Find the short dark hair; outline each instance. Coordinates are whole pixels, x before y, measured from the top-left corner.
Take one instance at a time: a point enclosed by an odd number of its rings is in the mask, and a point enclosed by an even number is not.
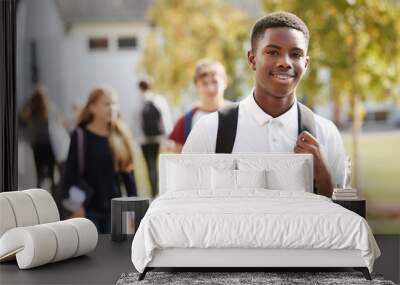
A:
[[[149,82],[145,80],[140,80],[138,84],[140,90],[144,92],[150,89],[151,88]]]
[[[299,17],[294,14],[287,12],[273,12],[263,17],[257,21],[252,30],[251,37],[251,47],[254,51],[257,45],[257,40],[264,34],[265,30],[269,28],[280,27],[285,27],[295,29],[303,33],[305,37],[307,44],[309,40],[310,34],[309,36],[309,31],[306,25]]]

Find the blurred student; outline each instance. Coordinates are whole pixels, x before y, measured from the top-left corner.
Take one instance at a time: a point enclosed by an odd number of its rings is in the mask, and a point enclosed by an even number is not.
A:
[[[39,85],[34,90],[32,94],[24,104],[19,114],[19,121],[22,138],[28,142],[32,148],[36,170],[37,178],[37,183],[36,187],[40,188],[45,179],[49,178],[51,182],[51,190],[53,190],[54,184],[54,177],[55,157],[52,149],[49,132],[49,109],[48,98],[46,90],[43,86]]]
[[[140,114],[140,130],[139,139],[141,144],[141,148],[146,162],[151,188],[152,197],[155,197],[158,193],[158,174],[157,161],[160,150],[160,146],[167,142],[167,134],[169,134],[172,129],[172,120],[169,106],[165,98],[151,91],[150,81],[141,79],[138,84],[142,101],[142,108]]]
[[[216,111],[222,107],[227,101],[224,100],[224,92],[227,86],[227,78],[224,66],[220,62],[206,58],[200,60],[196,65],[194,77],[194,83],[199,99],[195,104],[193,108],[178,119],[169,138],[171,140],[175,143],[174,151],[180,153],[185,142],[192,128],[201,117],[205,115]]]
[[[122,183],[128,196],[136,196],[137,193],[133,170],[133,160],[132,139],[129,131],[119,117],[117,105],[117,96],[114,90],[108,87],[97,87],[92,90],[86,103],[82,110],[78,119],[77,129],[72,132],[71,142],[64,174],[64,192],[65,201],[79,201],[73,208],[69,208],[73,217],[80,217],[85,216],[94,222],[100,233],[109,233],[111,215],[110,208],[111,198],[120,197],[122,193],[121,185]]]

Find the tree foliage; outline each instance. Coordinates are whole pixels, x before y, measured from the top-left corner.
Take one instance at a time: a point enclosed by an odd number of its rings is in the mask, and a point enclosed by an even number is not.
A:
[[[394,95],[395,85],[400,83],[399,73],[400,69],[400,27],[399,23],[400,13],[400,2],[393,0],[346,0],[331,1],[309,0],[305,1],[289,0],[282,1],[278,0],[262,0],[263,5],[266,11],[286,10],[294,13],[305,21],[310,30],[311,36],[309,53],[311,60],[309,75],[302,84],[301,93],[311,97],[313,102],[318,97],[319,91],[318,79],[315,75],[322,66],[330,70],[331,78],[330,82],[333,100],[339,101],[341,95],[359,96],[363,98],[382,100]]]
[[[154,88],[172,97],[175,101],[179,101],[182,93],[192,81],[195,64],[198,59],[208,57],[221,61],[224,65],[230,78],[228,87],[230,97],[234,98],[240,95],[240,87],[247,78],[246,72],[247,68],[239,68],[247,65],[245,45],[248,41],[249,33],[249,20],[243,12],[219,0],[204,0],[200,1],[184,0],[161,0],[154,3],[149,13],[153,29],[147,36],[142,63],[144,71],[154,78]]]

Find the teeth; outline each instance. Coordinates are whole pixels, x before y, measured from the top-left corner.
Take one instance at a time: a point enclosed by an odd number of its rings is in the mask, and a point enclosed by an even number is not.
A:
[[[291,76],[289,75],[278,74],[274,74],[273,76],[279,79],[284,79],[282,80],[287,79],[291,78]]]

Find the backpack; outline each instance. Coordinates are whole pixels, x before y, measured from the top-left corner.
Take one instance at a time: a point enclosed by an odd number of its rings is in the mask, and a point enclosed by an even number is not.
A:
[[[231,153],[235,142],[237,126],[238,119],[239,103],[228,105],[222,108],[218,112],[218,128],[216,146],[215,153]],[[313,112],[307,107],[301,103],[297,102],[298,108],[298,135],[303,131],[307,131],[316,138],[316,133],[315,120]]]
[[[165,134],[164,126],[163,125],[161,112],[159,110],[151,100],[146,100],[142,111],[142,130],[146,137],[151,137]]]

